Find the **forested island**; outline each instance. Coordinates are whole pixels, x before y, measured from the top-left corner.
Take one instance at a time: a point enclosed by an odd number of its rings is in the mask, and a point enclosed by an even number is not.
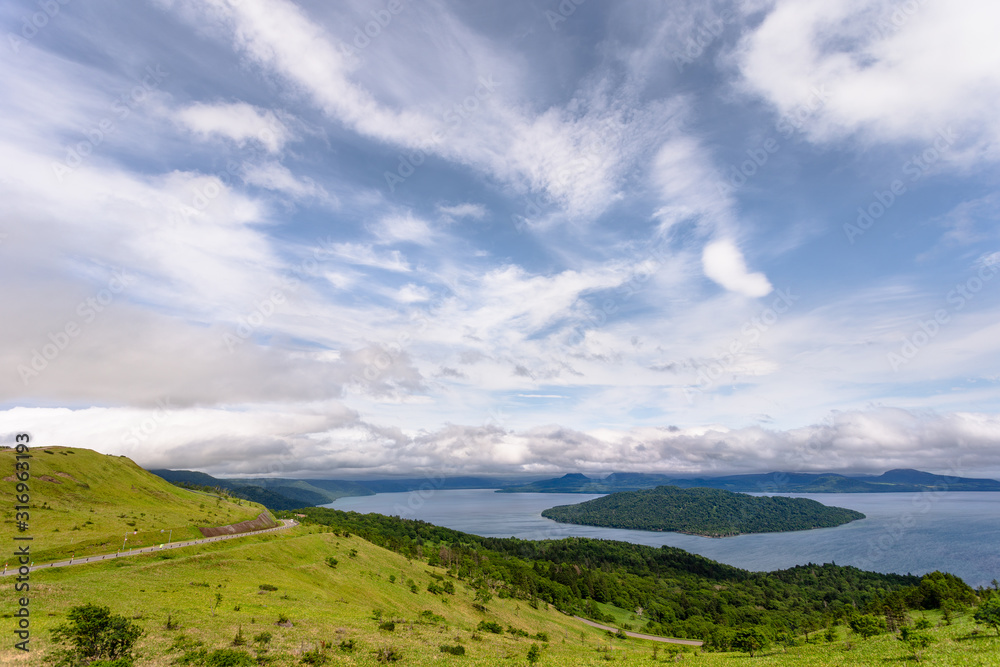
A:
[[[778,497],[757,497],[718,489],[700,488],[683,489],[675,486],[660,486],[655,488],[631,492],[619,492],[578,504],[558,506],[543,511],[542,516],[558,522],[624,529],[679,532],[709,537],[723,537],[749,533],[780,532],[839,526],[866,517],[862,513],[849,509],[827,506],[811,499]]]

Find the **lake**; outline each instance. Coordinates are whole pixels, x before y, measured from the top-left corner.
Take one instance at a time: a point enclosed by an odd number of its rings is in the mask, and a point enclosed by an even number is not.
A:
[[[863,511],[868,518],[834,528],[720,538],[560,524],[540,516],[541,511],[553,506],[583,502],[601,496],[593,494],[500,494],[491,489],[468,490],[432,490],[343,498],[325,507],[364,513],[373,512],[415,519],[482,536],[551,539],[573,536],[610,539],[654,546],[669,545],[747,570],[764,571],[782,569],[801,564],[834,562],[873,571],[920,574],[938,570],[954,573],[973,587],[989,585],[992,579],[1000,579],[1000,493],[968,492],[853,494],[780,494],[813,499],[825,504]]]

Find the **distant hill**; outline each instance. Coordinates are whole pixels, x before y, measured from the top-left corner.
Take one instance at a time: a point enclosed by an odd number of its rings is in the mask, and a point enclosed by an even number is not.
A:
[[[175,484],[225,489],[230,495],[259,503],[272,510],[288,510],[311,506],[328,504],[342,497],[374,495],[374,492],[356,483],[337,480],[302,480],[278,478],[217,478],[202,472],[194,471],[157,469],[149,472]]]
[[[832,473],[803,473],[781,472],[693,478],[679,478],[661,474],[631,473],[613,473],[604,478],[591,478],[581,474],[569,474],[562,477],[498,489],[503,493],[540,492],[579,493],[611,493],[652,488],[665,484],[682,488],[704,487],[740,492],[789,493],[861,493],[916,492],[931,490],[1000,492],[1000,480],[953,477],[906,469],[890,470],[879,476],[849,476]]]
[[[660,486],[656,488],[630,492],[618,492],[578,504],[558,506],[543,511],[541,516],[564,523],[639,530],[681,532],[711,537],[721,537],[749,533],[782,532],[837,526],[866,517],[862,513],[847,509],[827,506],[810,499],[777,497],[759,497],[717,489],[699,488],[683,489],[673,486]]]

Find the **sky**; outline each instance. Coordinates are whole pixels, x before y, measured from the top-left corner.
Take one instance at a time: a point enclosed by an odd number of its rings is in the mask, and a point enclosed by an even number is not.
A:
[[[36,446],[67,445],[132,457],[142,466],[204,470],[210,474],[337,478],[632,471],[688,475],[782,470],[876,473],[899,466],[970,477],[1000,476],[1000,45],[1000,5],[990,0],[495,1],[399,0],[150,0],[126,3],[74,0],[13,0],[0,4],[0,312],[0,435],[29,432]]]

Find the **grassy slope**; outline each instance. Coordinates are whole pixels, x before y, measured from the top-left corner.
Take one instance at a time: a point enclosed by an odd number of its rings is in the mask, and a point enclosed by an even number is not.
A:
[[[181,635],[212,649],[227,646],[241,625],[247,640],[266,630],[273,635],[270,654],[280,656],[275,665],[301,664],[298,654],[324,640],[335,645],[352,638],[359,648],[351,654],[336,653],[335,664],[376,665],[374,650],[389,646],[402,652],[401,665],[425,665],[439,662],[466,665],[525,665],[527,649],[537,640],[480,632],[472,638],[477,623],[484,618],[535,633],[541,631],[550,634],[540,665],[605,665],[609,654],[617,665],[651,665],[654,643],[646,641],[613,639],[542,605],[537,611],[523,601],[493,599],[485,615],[473,608],[473,591],[456,580],[456,595],[434,595],[425,591],[433,573],[445,577],[445,571],[377,547],[355,536],[347,538],[300,527],[286,534],[262,535],[178,551],[63,569],[39,571],[32,575],[33,653],[23,657],[6,645],[0,648],[0,664],[35,665],[48,645],[48,629],[62,622],[69,607],[87,602],[110,605],[116,613],[125,614],[146,629],[139,666],[169,666],[182,652],[170,649]],[[706,666],[753,665],[851,666],[913,664],[904,645],[887,635],[865,641],[849,637],[841,627],[839,641],[782,649],[776,647],[753,659],[743,655],[686,652],[687,659]],[[932,631],[940,640],[925,652],[922,665],[1000,665],[1000,640],[990,631],[975,636],[968,614]],[[394,632],[381,631],[371,612],[381,608],[384,618],[398,621]],[[463,644],[468,654],[457,658],[439,653],[440,644]],[[658,644],[658,661],[668,662],[675,648]],[[282,613],[295,624],[290,629],[274,625]],[[445,621],[418,622],[426,609]],[[175,630],[164,629],[168,613],[181,626]],[[277,591],[260,594],[259,584],[276,585]],[[339,559],[335,570],[324,564],[328,555]],[[418,594],[411,593],[406,583],[411,578],[418,584]],[[223,595],[221,605],[212,613],[216,593]]]
[[[103,455],[88,449],[58,447],[32,448],[30,493],[32,507],[29,534],[34,535],[33,552],[36,563],[44,563],[74,553],[79,556],[113,551],[120,548],[127,530],[130,546],[147,546],[165,541],[171,529],[173,541],[202,537],[195,527],[224,525],[255,518],[264,508],[244,500],[238,504],[201,493],[181,489],[143,470],[128,458]],[[0,500],[6,508],[13,508],[15,491],[13,450],[0,450],[0,471],[4,472],[4,481],[0,481]],[[8,543],[17,531],[12,512],[5,512],[0,529],[0,538]]]

